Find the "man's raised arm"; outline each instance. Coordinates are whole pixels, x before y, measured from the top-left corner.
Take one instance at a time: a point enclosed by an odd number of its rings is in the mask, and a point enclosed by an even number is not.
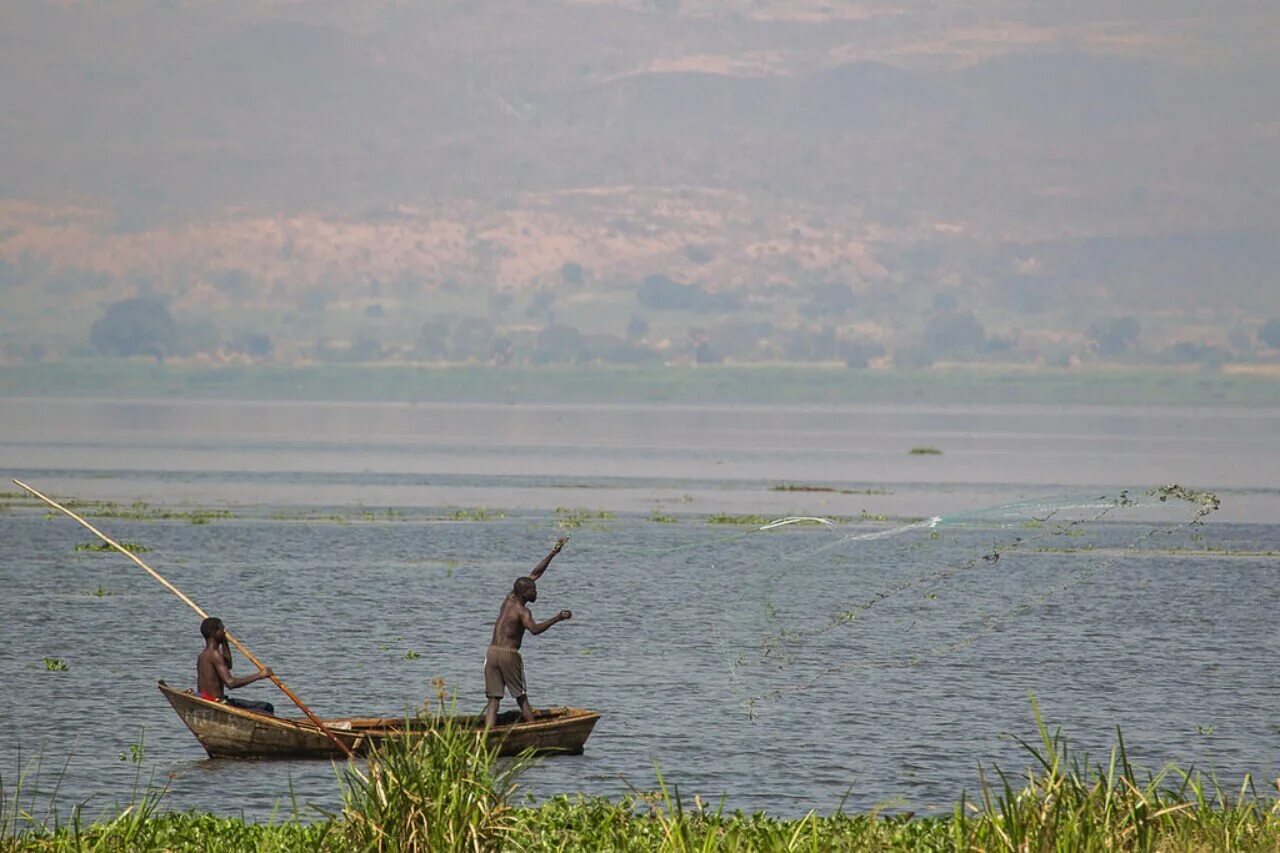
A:
[[[538,580],[545,571],[553,559],[562,549],[568,540],[569,536],[563,536],[557,540],[549,552],[537,566],[530,572],[529,577],[534,580]]]

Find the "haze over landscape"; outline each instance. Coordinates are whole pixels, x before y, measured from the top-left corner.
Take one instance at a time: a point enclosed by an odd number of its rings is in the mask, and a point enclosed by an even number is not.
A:
[[[1280,359],[1280,225],[1279,12],[1264,2],[826,3],[805,0],[573,2],[77,2],[11,0],[0,11],[0,332],[7,362],[136,355],[214,362],[729,363],[833,361],[860,367],[975,361],[1058,367],[1113,361],[1223,366],[1265,373]]]
[[[1257,0],[0,0],[0,764],[0,850],[701,850],[1026,849],[1280,850],[1280,746],[1275,708],[1280,634],[1266,629],[1280,605],[1280,2]],[[214,614],[256,651],[221,655]],[[498,765],[495,751],[528,745],[554,754]]]

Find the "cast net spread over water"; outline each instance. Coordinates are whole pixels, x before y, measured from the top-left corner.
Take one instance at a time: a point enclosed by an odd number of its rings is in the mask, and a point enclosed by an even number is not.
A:
[[[888,526],[815,517],[783,517],[736,536],[685,547],[706,547],[747,536],[758,537],[752,556],[733,565],[744,586],[723,591],[725,606],[712,631],[727,663],[729,689],[753,718],[768,701],[821,688],[857,672],[918,667],[964,652],[989,635],[1016,631],[1015,626],[1031,622],[1030,630],[1046,631],[1063,615],[1052,612],[1063,593],[1150,551],[1154,541],[1198,524],[1220,506],[1216,496],[1171,485],[1139,491],[1024,501]]]

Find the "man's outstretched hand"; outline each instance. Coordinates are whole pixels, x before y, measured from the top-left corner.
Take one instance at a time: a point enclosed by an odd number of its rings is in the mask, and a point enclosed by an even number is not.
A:
[[[548,553],[530,573],[529,577],[536,581],[540,578],[543,573],[550,564],[554,557],[558,555],[568,540],[567,534],[557,539]]]
[[[562,610],[559,614],[560,621],[570,620],[572,617],[572,612],[569,610]]]

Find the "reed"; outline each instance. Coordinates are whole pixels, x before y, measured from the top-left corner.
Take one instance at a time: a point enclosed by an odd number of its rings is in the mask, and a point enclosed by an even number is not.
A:
[[[1280,803],[1259,795],[1248,779],[1232,793],[1212,779],[1171,767],[1143,776],[1132,766],[1120,733],[1105,762],[1096,764],[1072,752],[1059,730],[1050,731],[1032,699],[1038,738],[1019,742],[1031,761],[1022,775],[979,769],[976,799],[962,798],[949,812],[932,816],[845,812],[788,819],[711,807],[695,795],[690,802],[658,772],[655,791],[635,791],[617,801],[602,797],[558,796],[536,805],[516,805],[517,783],[530,758],[498,759],[475,731],[440,719],[430,734],[387,741],[372,757],[366,770],[342,769],[343,811],[306,824],[295,814],[285,822],[260,824],[196,813],[166,814],[159,811],[163,791],[149,790],[118,813],[84,826],[77,807],[70,822],[59,823],[51,804],[45,811],[54,818],[35,819],[36,804],[0,797],[0,850],[349,851],[591,851],[602,850],[689,853],[700,851],[956,850],[961,851],[1273,851],[1280,848]]]
[[[528,754],[500,761],[496,748],[490,747],[483,732],[461,726],[447,715],[441,700],[441,713],[435,714],[432,727],[425,732],[385,740],[370,757],[366,771],[351,765],[343,774],[345,808],[341,817],[343,837],[355,849],[383,851],[480,851],[507,848],[518,825],[512,803],[519,777],[533,760]]]

